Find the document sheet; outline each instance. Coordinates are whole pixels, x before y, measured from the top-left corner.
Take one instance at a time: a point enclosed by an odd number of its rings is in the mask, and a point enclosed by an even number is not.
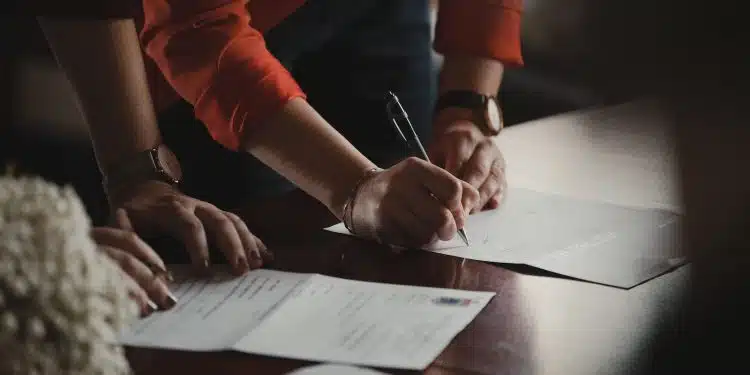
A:
[[[123,345],[197,351],[234,350],[255,354],[316,361],[418,370],[426,368],[461,330],[465,328],[493,297],[495,293],[406,286],[355,281],[314,274],[300,274],[269,270],[255,270],[241,277],[219,276],[209,279],[183,281],[175,284],[173,290],[179,301],[172,310],[156,313],[135,323],[120,339]]]
[[[681,265],[686,261],[676,254],[679,243],[679,215],[668,211],[625,207],[607,203],[589,201],[517,188],[510,188],[500,208],[470,215],[464,228],[469,240],[469,246],[464,245],[457,236],[449,241],[441,241],[423,249],[463,258],[499,263],[526,264],[567,276],[623,288],[629,288]],[[337,224],[326,230],[344,234],[350,234],[342,224]]]

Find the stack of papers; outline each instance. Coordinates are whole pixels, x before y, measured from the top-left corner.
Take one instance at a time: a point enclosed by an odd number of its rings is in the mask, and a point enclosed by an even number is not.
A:
[[[193,351],[233,350],[255,354],[314,361],[416,370],[423,370],[435,359],[458,333],[466,327],[494,296],[494,292],[479,292],[373,283],[349,280],[314,274],[302,274],[260,269],[239,277],[220,275],[211,279],[191,280],[174,284],[171,289],[180,301],[172,310],[156,313],[139,321],[121,336],[123,345]]]
[[[617,287],[629,288],[671,270],[685,263],[685,259],[679,255],[679,214],[655,209],[643,209],[620,206],[608,203],[589,201],[524,189],[514,188],[506,192],[506,197],[500,208],[470,215],[464,228],[470,243],[468,247],[457,237],[449,241],[441,241],[423,249],[452,256],[496,263],[524,264],[571,277]],[[343,224],[337,224],[326,230],[344,234],[350,234]]]

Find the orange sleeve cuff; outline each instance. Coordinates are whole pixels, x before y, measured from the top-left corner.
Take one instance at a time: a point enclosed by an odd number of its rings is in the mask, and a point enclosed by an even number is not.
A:
[[[262,124],[275,114],[279,112],[288,101],[296,97],[305,98],[305,94],[291,75],[276,58],[265,49],[265,45],[261,42],[262,48],[257,48],[257,43],[242,37],[232,42],[223,52],[218,63],[218,68],[208,87],[194,103],[196,117],[205,123],[209,132],[215,140],[231,150],[238,150],[242,139],[253,126]]]
[[[237,150],[249,125],[261,124],[276,113],[293,97],[304,97],[304,93],[290,74],[266,48],[262,34],[250,26],[250,17],[243,0],[217,0],[200,2],[176,0],[144,0],[144,25],[141,35],[147,53],[154,61],[166,79],[179,95],[194,106],[196,117],[204,123],[215,140],[231,150]]]
[[[508,67],[515,67],[523,65],[521,49],[520,26],[522,10],[521,0],[490,1],[486,0],[441,0],[439,4],[434,46],[435,50],[444,55],[457,54],[477,56],[498,60]]]

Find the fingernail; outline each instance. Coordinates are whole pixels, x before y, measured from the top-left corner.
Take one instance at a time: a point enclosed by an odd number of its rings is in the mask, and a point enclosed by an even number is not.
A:
[[[263,262],[261,257],[259,254],[259,253],[253,251],[250,254],[252,265],[254,268],[258,268],[261,267]]]
[[[157,304],[150,300],[148,300],[147,303],[147,313],[150,314],[158,310],[159,308]]]
[[[159,272],[160,277],[165,277],[163,278],[170,282],[174,281],[174,279],[171,273],[171,272],[164,268],[161,268]]]
[[[206,269],[210,268],[210,263],[208,259],[204,259],[203,263],[203,267]]]
[[[239,271],[243,272],[243,273],[247,271],[249,267],[247,260],[244,256],[238,256],[236,260],[236,265]]]
[[[175,306],[178,300],[177,299],[172,293],[168,293],[167,296],[166,300],[164,304],[166,309],[169,309]]]
[[[155,278],[163,278],[169,282],[173,282],[174,280],[173,276],[172,276],[171,272],[159,267],[154,267],[152,270],[153,273]]]

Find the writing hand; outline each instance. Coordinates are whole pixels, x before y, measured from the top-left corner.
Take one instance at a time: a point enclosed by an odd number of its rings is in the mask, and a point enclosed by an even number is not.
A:
[[[449,240],[455,236],[458,229],[462,228],[469,208],[476,204],[480,196],[475,188],[453,176],[442,168],[417,158],[409,158],[392,167],[376,174],[363,183],[353,202],[352,223],[355,234],[361,235],[394,245],[409,246],[422,246],[438,240]]]

